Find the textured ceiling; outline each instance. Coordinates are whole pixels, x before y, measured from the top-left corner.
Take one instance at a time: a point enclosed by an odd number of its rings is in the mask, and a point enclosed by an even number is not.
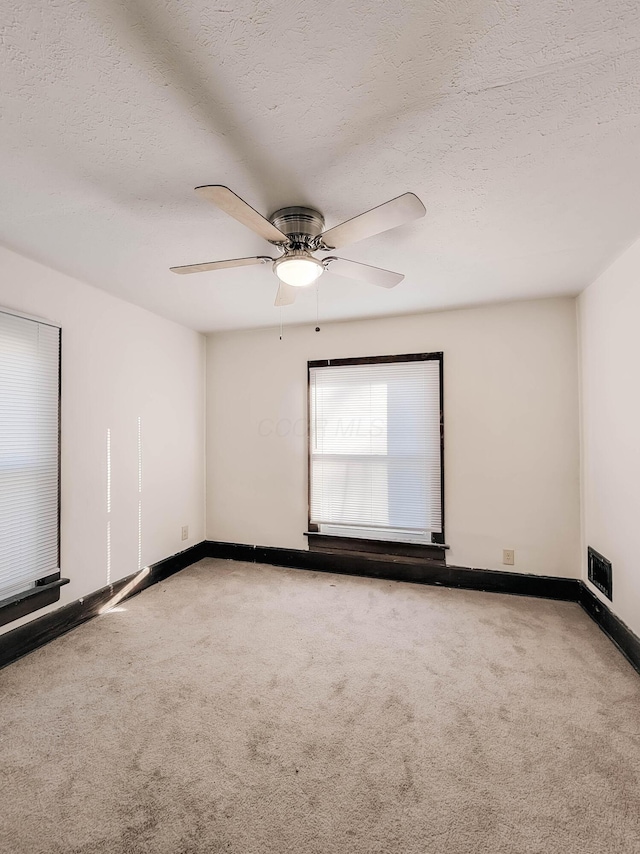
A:
[[[271,247],[191,192],[202,183],[225,183],[265,214],[290,203],[316,206],[330,226],[408,190],[418,193],[428,209],[424,220],[341,250],[340,255],[406,273],[406,280],[391,292],[325,274],[319,282],[320,318],[333,320],[577,292],[640,233],[640,6],[636,0],[500,0],[413,0],[313,2],[265,0],[126,0],[3,0],[0,21],[0,184],[0,242],[46,264],[200,330],[273,325],[281,318],[273,303],[277,282],[267,266],[180,277],[168,272],[168,266],[265,253]],[[284,323],[315,321],[317,297],[312,289],[281,313]]]

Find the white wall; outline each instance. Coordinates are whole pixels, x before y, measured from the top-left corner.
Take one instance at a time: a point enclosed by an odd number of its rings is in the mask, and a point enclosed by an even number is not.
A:
[[[61,569],[72,582],[61,589],[61,601],[45,610],[52,610],[104,586],[107,582],[106,525],[106,432],[110,428],[112,450],[111,581],[138,571],[138,417],[141,421],[142,457],[142,567],[173,554],[204,539],[204,390],[205,344],[203,336],[5,250],[0,249],[0,306],[38,316],[62,325],[61,538]],[[46,612],[41,610],[0,630],[7,631]],[[189,525],[189,540],[181,541],[181,525]]]
[[[579,326],[581,347],[583,571],[586,580],[586,549],[589,544],[613,562],[613,610],[636,634],[640,634],[640,263],[640,240],[612,264],[579,298]],[[600,597],[595,587],[589,586]]]
[[[209,539],[304,549],[307,523],[306,364],[308,359],[334,358],[444,350],[445,468],[446,537],[451,547],[449,563],[502,570],[502,548],[516,549],[515,571],[578,577],[579,573],[579,450],[576,316],[574,299],[551,299],[440,313],[322,325],[322,332],[314,333],[314,325],[286,328],[281,342],[275,329],[210,335],[207,346],[207,535]]]

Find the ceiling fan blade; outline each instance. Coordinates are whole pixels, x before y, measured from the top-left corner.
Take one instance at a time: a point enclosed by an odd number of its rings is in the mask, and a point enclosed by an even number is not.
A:
[[[171,267],[170,271],[180,274],[186,274],[211,271],[236,267],[249,266],[267,263],[267,262],[275,260],[270,257],[264,256],[251,257],[219,261],[190,265]]]
[[[327,267],[328,272],[358,280],[381,287],[389,289],[394,287],[404,279],[405,275],[361,263],[334,257],[329,257],[324,260],[324,263]]]
[[[274,304],[276,307],[293,304],[297,295],[297,288],[280,281],[278,290]]]
[[[328,249],[339,248],[404,224],[424,216],[426,212],[424,205],[414,193],[406,193],[398,197],[332,228],[320,235],[322,241]]]
[[[288,237],[247,203],[225,186],[219,185],[206,185],[195,188],[195,192],[202,197],[212,202],[223,211],[268,241],[275,243],[287,242]]]

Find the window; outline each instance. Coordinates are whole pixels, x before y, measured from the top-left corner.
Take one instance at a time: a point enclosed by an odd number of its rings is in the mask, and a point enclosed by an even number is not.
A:
[[[425,543],[444,543],[443,510],[442,352],[401,356],[309,362],[309,530],[323,534],[393,541]]]
[[[59,449],[60,329],[48,324],[0,311],[0,625],[59,598],[60,577],[59,566]]]

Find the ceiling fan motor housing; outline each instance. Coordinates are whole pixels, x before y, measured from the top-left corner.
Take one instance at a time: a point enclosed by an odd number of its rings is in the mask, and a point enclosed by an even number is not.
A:
[[[269,217],[271,223],[288,237],[289,247],[293,249],[302,248],[311,249],[315,248],[315,239],[324,231],[324,217],[317,211],[310,208],[298,206],[290,206],[278,210]]]

